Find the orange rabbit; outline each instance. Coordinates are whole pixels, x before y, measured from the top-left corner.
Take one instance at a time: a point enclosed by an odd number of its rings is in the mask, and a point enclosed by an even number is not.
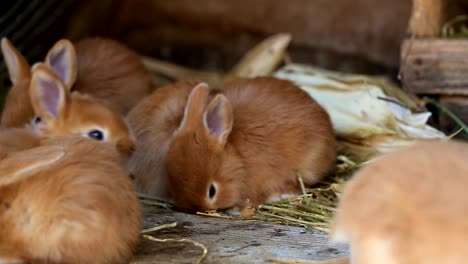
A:
[[[141,224],[141,209],[132,184],[123,167],[123,159],[112,145],[74,136],[51,141],[47,145],[10,154],[0,162],[0,246],[0,263],[127,263],[138,243]]]
[[[334,221],[332,236],[334,240],[349,243],[351,251],[351,263],[362,264],[372,264],[376,263],[387,264],[393,263],[406,264],[455,264],[468,263],[468,197],[465,192],[468,188],[468,144],[459,142],[424,142],[381,157],[360,170],[345,187]]]
[[[121,114],[115,113],[88,95],[83,95],[77,92],[70,93],[61,80],[50,68],[42,64],[38,64],[34,68],[30,84],[30,94],[33,107],[37,117],[31,124],[20,127],[2,128],[0,131],[0,158],[10,152],[26,149],[37,146],[49,140],[54,139],[67,135],[76,135],[91,138],[95,140],[112,144],[123,154],[128,157],[134,149],[134,139],[131,137],[129,129]]]
[[[30,126],[26,127],[10,128],[0,128],[0,160],[7,156],[9,153],[17,151],[36,147],[40,145],[40,140],[38,136],[34,133]]]
[[[60,78],[48,67],[42,64],[37,64],[33,70],[33,75],[31,81],[30,93],[31,101],[37,117],[33,120],[32,128],[35,134],[43,141],[45,141],[67,135],[77,135],[92,138],[98,141],[108,142],[117,147],[118,150],[125,154],[130,155],[134,147],[134,142],[130,135],[129,129],[122,116],[101,104],[92,97],[88,95],[84,95],[78,92],[74,92],[70,93],[66,88]]]
[[[105,103],[112,109],[125,115],[143,98],[151,93],[153,88],[150,74],[146,71],[142,62],[137,54],[125,46],[113,40],[102,38],[87,38],[76,43],[75,48],[70,41],[63,39],[58,41],[51,49],[46,56],[45,63],[54,69],[63,80],[76,77],[76,81],[73,86],[69,85],[72,91],[78,91],[82,93],[91,95],[96,98]],[[62,60],[66,60],[70,59],[72,65],[77,65],[77,72],[71,72],[62,66],[67,63]]]
[[[331,123],[328,114],[306,93],[290,82],[270,77],[251,79],[239,79],[225,85],[222,94],[210,93],[208,86],[202,83],[195,86],[186,82],[179,83],[172,87],[161,88],[138,105],[128,116],[129,122],[138,139],[136,154],[129,164],[129,168],[139,183],[139,187],[151,195],[168,197],[182,210],[190,212],[209,209],[242,208],[251,204],[256,205],[266,202],[283,194],[297,193],[301,190],[296,176],[299,172],[307,186],[315,183],[327,174],[332,168],[335,161],[335,140]],[[162,183],[168,193],[158,193],[159,189],[151,181]],[[157,168],[160,172],[153,170],[144,171],[150,168]],[[139,149],[143,144],[147,147]]]
[[[153,88],[150,75],[145,69],[137,54],[115,41],[109,39],[92,38],[82,40],[76,44],[76,49],[69,40],[60,40],[53,46],[46,56],[45,63],[55,70],[68,89],[91,95],[115,111],[125,114],[145,96],[149,94]],[[13,85],[7,97],[2,117],[2,126],[7,127],[19,126],[28,122],[34,117],[28,95],[28,90],[30,77],[30,67],[25,59],[6,38],[2,38],[1,46]]]
[[[34,117],[34,111],[30,102],[29,95],[29,84],[31,76],[29,65],[26,60],[12,44],[8,39],[2,37],[1,44],[1,49],[9,74],[12,85],[5,101],[0,124],[5,127],[17,127],[27,123]]]
[[[136,149],[129,161],[128,165],[128,169],[135,178],[135,182],[137,189],[143,193],[152,195],[165,200],[169,200],[167,189],[167,177],[164,165],[165,156],[174,133],[177,129],[182,119],[186,102],[191,89],[196,86],[197,82],[180,81],[173,84],[161,87],[143,100],[128,113],[127,120],[130,127],[136,138]]]

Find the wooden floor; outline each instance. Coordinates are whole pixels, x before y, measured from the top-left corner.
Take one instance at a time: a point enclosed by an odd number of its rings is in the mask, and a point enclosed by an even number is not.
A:
[[[345,246],[332,244],[327,241],[327,235],[321,232],[302,228],[268,224],[262,222],[233,220],[186,214],[166,209],[161,209],[153,207],[145,207],[145,228],[176,222],[176,227],[166,229],[150,233],[151,236],[161,239],[166,238],[188,238],[204,245],[208,250],[208,254],[202,263],[272,263],[271,258],[283,258],[315,260],[320,260],[348,255],[348,250]],[[156,242],[143,238],[139,249],[132,263],[136,264],[159,263],[195,263],[204,251],[192,243],[176,242]]]

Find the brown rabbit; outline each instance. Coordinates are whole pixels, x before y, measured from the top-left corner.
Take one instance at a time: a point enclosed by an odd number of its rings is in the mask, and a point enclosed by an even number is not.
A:
[[[60,78],[48,67],[42,64],[37,64],[34,68],[31,82],[30,93],[31,101],[37,117],[32,124],[34,133],[43,141],[58,138],[67,135],[78,135],[92,138],[98,141],[107,142],[117,147],[118,150],[125,154],[129,155],[133,151],[134,145],[134,141],[130,136],[130,131],[122,116],[96,101],[93,97],[76,92],[70,93],[66,88]]]
[[[332,126],[328,115],[323,108],[299,88],[290,82],[270,77],[262,77],[253,79],[238,79],[226,85],[222,94],[209,94],[208,85],[201,83],[194,87],[188,83],[179,83],[172,87],[161,88],[150,97],[141,102],[128,116],[130,125],[138,139],[137,148],[145,144],[146,148],[137,149],[137,153],[129,164],[130,170],[140,183],[140,187],[149,182],[150,188],[142,187],[149,195],[162,196],[150,181],[166,183],[169,196],[181,210],[192,212],[198,210],[232,208],[242,208],[250,204],[257,205],[284,194],[295,193],[300,191],[297,173],[301,174],[305,183],[309,185],[317,182],[331,170],[335,161],[335,141]],[[161,171],[150,170],[144,171],[152,167]]]
[[[385,264],[395,263],[404,264],[455,264],[468,263],[468,197],[465,193],[468,189],[468,144],[457,142],[424,142],[381,157],[359,171],[345,187],[334,221],[332,236],[334,240],[349,243],[351,250],[351,263],[362,264],[380,263]]]
[[[145,69],[137,54],[115,41],[109,39],[92,38],[82,40],[76,44],[76,49],[69,40],[60,40],[53,46],[46,56],[45,63],[51,67],[63,81],[68,89],[91,95],[115,111],[125,114],[145,96],[149,94],[153,88],[150,75]],[[30,76],[30,67],[24,58],[7,39],[2,38],[2,49],[8,68],[13,85],[7,97],[2,117],[2,126],[7,127],[19,126],[28,122],[34,117],[28,95],[28,91]]]
[[[105,103],[112,109],[125,115],[143,98],[151,93],[153,88],[150,74],[146,71],[142,62],[137,54],[125,46],[116,41],[103,38],[87,38],[76,43],[76,53],[73,44],[69,41],[64,39],[60,40],[51,48],[46,57],[45,63],[52,67],[65,82],[67,84],[66,80],[75,76],[77,79],[73,86],[70,86],[72,91],[78,91],[82,93],[91,95],[96,98]],[[72,64],[77,66],[77,72],[67,72],[67,67],[62,67],[63,63],[63,59],[70,59]]]
[[[88,139],[75,136],[49,142],[47,145],[10,154],[0,162],[0,246],[0,261],[28,263],[127,263],[138,243],[141,224],[141,209],[132,184],[123,168],[123,160],[113,146]]]
[[[131,110],[127,117],[129,125],[136,138],[136,149],[129,161],[128,165],[128,169],[132,175],[136,177],[135,182],[138,190],[146,194],[150,194],[164,200],[170,200],[167,191],[167,177],[164,164],[165,157],[174,133],[177,129],[182,119],[188,96],[191,90],[196,86],[197,82],[180,81],[179,82],[161,87],[151,95],[145,98],[136,106]]]
[[[68,135],[78,135],[95,139],[103,142],[107,142],[115,146],[126,156],[132,153],[134,146],[134,141],[130,134],[128,127],[121,114],[116,113],[107,108],[89,96],[83,95],[77,92],[70,93],[65,87],[61,79],[55,75],[54,71],[41,63],[34,67],[32,79],[30,83],[30,91],[33,104],[38,117],[33,123],[20,127],[0,128],[0,158],[9,153],[34,147],[40,145],[41,141],[45,141]]]
[[[34,132],[30,126],[24,127],[0,128],[0,160],[7,156],[9,153],[17,151],[36,147],[40,145],[40,139]]]
[[[1,118],[1,125],[5,127],[17,127],[27,123],[34,117],[34,111],[30,102],[29,95],[29,84],[31,76],[29,65],[26,60],[16,48],[11,43],[7,38],[2,38],[1,43],[1,49],[9,74],[12,85],[5,101],[4,107]]]

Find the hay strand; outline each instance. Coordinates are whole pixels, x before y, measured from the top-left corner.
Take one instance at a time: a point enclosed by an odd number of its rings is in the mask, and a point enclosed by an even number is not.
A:
[[[143,235],[143,237],[149,240],[162,243],[172,242],[183,243],[188,243],[193,244],[193,245],[202,249],[202,255],[193,263],[196,264],[200,264],[204,260],[208,253],[208,250],[206,246],[198,242],[188,238],[184,238],[180,239],[170,238],[160,239],[150,235]]]
[[[159,231],[165,229],[172,228],[177,226],[177,224],[176,222],[172,222],[174,223],[165,224],[157,226],[151,228],[145,229],[140,232],[142,234],[146,234],[152,232]]]
[[[163,208],[168,209],[172,209],[173,207],[173,205],[172,204],[161,201],[156,200],[142,199],[140,197],[140,202],[145,205],[154,206]]]
[[[287,198],[272,203],[260,205],[253,212],[253,216],[248,218],[254,221],[260,221],[277,224],[302,227],[308,229],[316,229],[328,233],[330,224],[333,216],[336,210],[336,205],[343,186],[353,172],[365,163],[358,163],[343,155],[337,157],[337,173],[328,177],[312,188],[306,188],[300,174],[296,173],[298,182],[301,186],[301,194],[296,195],[292,195]],[[197,215],[226,219],[246,220],[240,214],[233,214],[228,211],[216,210],[211,210],[204,212],[197,212]],[[144,205],[151,206],[156,206],[166,208],[172,208],[172,205],[159,201],[146,200],[146,198],[142,200]]]
[[[449,117],[458,125],[462,128],[464,132],[468,135],[468,126],[456,115],[450,110],[442,104],[435,100],[427,97],[422,98],[423,102],[431,104],[437,107],[438,108]]]

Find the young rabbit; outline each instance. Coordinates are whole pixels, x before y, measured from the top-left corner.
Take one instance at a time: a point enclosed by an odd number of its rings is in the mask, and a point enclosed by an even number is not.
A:
[[[101,104],[92,97],[88,95],[84,95],[78,92],[69,92],[59,77],[48,67],[42,64],[37,64],[33,70],[33,75],[31,80],[30,93],[31,100],[36,117],[33,122],[32,129],[42,142],[67,135],[77,135],[91,138],[98,141],[107,142],[115,146],[122,154],[130,155],[134,148],[134,140],[131,138],[129,129],[122,116]]]
[[[68,89],[91,95],[115,111],[125,115],[142,98],[150,93],[152,89],[151,77],[142,64],[137,54],[115,41],[109,39],[92,38],[82,40],[76,44],[76,49],[69,40],[60,40],[53,46],[46,56],[45,63],[51,67],[63,81]],[[7,39],[2,38],[2,50],[13,85],[7,97],[1,123],[5,127],[14,127],[27,123],[34,117],[31,104],[29,100],[28,91],[30,77],[30,67],[24,58]]]
[[[138,243],[141,224],[141,209],[131,182],[123,168],[123,160],[112,145],[98,142],[93,140],[74,136],[51,141],[47,145],[10,154],[0,162],[0,246],[0,263],[127,263]]]
[[[1,44],[1,48],[5,63],[6,64],[12,85],[5,101],[0,123],[4,127],[18,127],[30,121],[34,115],[34,111],[30,102],[29,95],[29,84],[31,76],[29,65],[26,60],[16,48],[11,43],[8,39],[2,37]]]
[[[29,126],[27,127],[0,128],[0,160],[10,153],[16,151],[28,149],[36,147],[40,145],[40,139]]]
[[[465,192],[468,188],[468,144],[457,142],[424,142],[384,156],[371,163],[358,172],[345,188],[334,220],[332,236],[334,240],[349,243],[351,251],[351,263],[362,264],[380,263],[385,264],[393,263],[406,264],[455,264],[468,263],[468,197]]]
[[[48,66],[39,63],[34,69],[30,83],[30,93],[32,105],[36,116],[37,116],[32,124],[16,128],[4,128],[0,129],[0,158],[10,152],[31,148],[47,142],[49,140],[54,139],[68,135],[76,135],[91,138],[98,141],[110,143],[116,147],[124,156],[128,157],[134,149],[134,139],[131,137],[129,129],[121,114],[115,113],[91,97],[77,92],[70,93],[65,87],[61,79]]]
[[[154,93],[145,98],[128,113],[127,120],[129,125],[136,139],[136,149],[129,161],[128,165],[128,169],[135,178],[135,183],[139,191],[146,194],[150,194],[164,200],[170,200],[167,191],[167,177],[164,163],[165,157],[174,133],[177,129],[182,119],[189,92],[198,84],[196,82],[182,81],[178,82],[158,88]]]
[[[46,56],[45,63],[52,67],[56,72],[72,90],[91,95],[96,98],[105,103],[112,109],[125,115],[143,98],[151,93],[153,88],[150,74],[145,69],[140,57],[134,52],[125,46],[116,41],[103,38],[87,38],[76,43],[75,48],[70,41],[63,39],[58,41],[51,49]],[[72,65],[77,65],[77,72],[72,68],[73,71],[67,72],[63,70],[64,59],[69,60]],[[76,78],[73,87],[64,80]]]
[[[269,77],[263,77],[252,79],[238,79],[226,85],[222,94],[211,94],[207,85],[202,83],[195,85],[185,82],[159,89],[133,109],[128,117],[130,126],[134,131],[138,140],[136,153],[129,163],[129,169],[137,179],[138,187],[150,195],[170,197],[179,209],[190,212],[211,209],[235,208],[242,209],[250,205],[257,205],[276,198],[282,194],[298,193],[301,189],[296,174],[300,174],[307,185],[315,183],[327,174],[333,167],[335,160],[335,140],[331,123],[328,115],[321,106],[291,82]],[[162,186],[167,189],[167,193],[160,193]],[[151,182],[158,182],[159,187]]]

